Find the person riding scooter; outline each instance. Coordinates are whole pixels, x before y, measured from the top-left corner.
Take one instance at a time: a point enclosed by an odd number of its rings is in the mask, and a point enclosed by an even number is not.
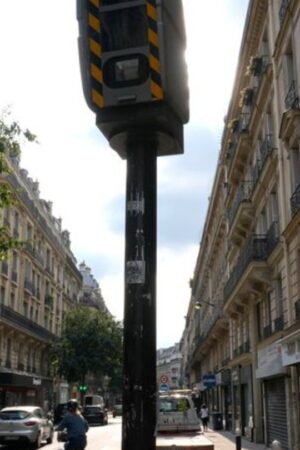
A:
[[[60,423],[57,425],[56,430],[58,431],[62,431],[66,429],[67,433],[67,441],[65,444],[65,450],[84,450],[87,444],[86,434],[89,428],[89,426],[87,422],[81,414],[77,400],[71,399],[67,404],[67,412]]]

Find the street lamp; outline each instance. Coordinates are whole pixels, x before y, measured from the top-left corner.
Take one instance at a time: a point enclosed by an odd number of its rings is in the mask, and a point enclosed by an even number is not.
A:
[[[195,303],[195,309],[199,309],[204,305],[202,304],[206,304],[213,307],[216,307],[216,305],[208,301],[204,300],[200,299],[202,300],[197,300]]]

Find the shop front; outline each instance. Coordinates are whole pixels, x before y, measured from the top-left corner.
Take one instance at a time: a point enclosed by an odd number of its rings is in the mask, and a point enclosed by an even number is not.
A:
[[[233,412],[234,416],[233,425],[233,431],[236,433],[240,433],[248,439],[253,441],[253,403],[252,380],[252,368],[251,364],[246,366],[241,366],[233,367],[231,372],[233,403]]]
[[[42,407],[46,410],[50,409],[52,396],[52,380],[45,378],[36,377],[9,372],[0,372],[0,409],[6,406],[23,405],[38,405]]]
[[[293,436],[294,448],[300,449],[300,330],[299,330],[286,336],[279,341],[281,349],[281,358],[283,367],[289,369],[291,373],[291,389],[293,393],[293,400],[291,404],[291,409],[293,428]]]
[[[281,353],[281,349],[279,343],[274,343],[258,350],[257,361],[256,379],[262,383],[263,399],[263,408],[264,426],[265,444],[269,447],[274,440],[279,440],[284,450],[289,450],[290,434],[289,426],[290,422],[289,418],[288,401],[288,381],[286,368],[282,366]]]

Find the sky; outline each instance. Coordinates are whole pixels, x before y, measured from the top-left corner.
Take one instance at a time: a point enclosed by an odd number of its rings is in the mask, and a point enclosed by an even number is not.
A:
[[[71,232],[71,247],[78,264],[83,261],[90,267],[101,288],[107,306],[116,319],[122,320],[124,307],[124,272],[126,163],[111,148],[96,126],[94,113],[88,109],[83,96],[77,48],[78,27],[76,19],[75,0],[0,0],[0,111],[9,106],[15,120],[38,136],[39,144],[25,144],[22,148],[21,166],[29,171],[29,176],[40,183],[41,198],[52,201],[54,216],[62,218],[62,226]],[[185,154],[158,158],[157,331],[157,348],[170,346],[181,339],[190,295],[189,281],[193,275],[214,176],[226,112],[231,94],[246,13],[249,0],[183,0],[187,38],[186,56],[189,74],[190,104],[190,121],[185,127]]]

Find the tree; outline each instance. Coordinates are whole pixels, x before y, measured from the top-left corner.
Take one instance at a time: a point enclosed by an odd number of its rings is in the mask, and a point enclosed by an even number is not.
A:
[[[9,174],[11,170],[7,161],[7,156],[14,157],[19,157],[20,153],[20,147],[22,138],[30,142],[37,142],[36,136],[31,133],[28,129],[24,131],[21,128],[18,122],[9,120],[10,112],[7,110],[2,113],[0,119],[0,210],[11,207],[17,203],[17,198],[16,194],[9,186],[5,179],[5,175]],[[0,226],[0,260],[7,259],[8,253],[10,249],[19,247],[22,243],[13,237],[12,238],[8,225]]]
[[[86,307],[78,306],[67,313],[64,318],[61,337],[52,345],[52,361],[54,369],[57,374],[66,378],[68,382],[77,383],[84,386],[87,374],[102,374],[114,380],[121,366],[122,352],[122,331],[120,323],[116,322],[110,315],[104,312],[92,310]]]

